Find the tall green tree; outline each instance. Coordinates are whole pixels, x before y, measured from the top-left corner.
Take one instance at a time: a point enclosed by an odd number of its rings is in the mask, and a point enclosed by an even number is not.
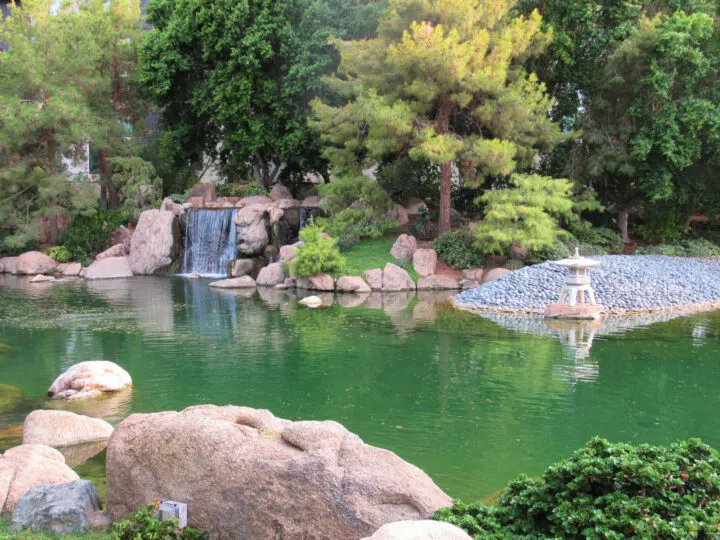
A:
[[[260,186],[267,188],[283,175],[315,171],[325,174],[327,166],[320,154],[321,144],[310,131],[306,121],[309,101],[324,91],[322,76],[332,71],[337,63],[337,55],[327,41],[331,35],[350,38],[365,37],[375,32],[382,0],[151,0],[147,5],[148,22],[154,26],[141,48],[141,79],[163,111],[163,153],[176,161],[203,161],[206,155],[218,163],[224,176],[230,178],[242,174],[250,166]]]
[[[508,175],[519,166],[529,166],[538,152],[550,150],[560,137],[558,127],[547,117],[552,102],[535,76],[524,71],[520,63],[543,48],[549,36],[540,30],[541,19],[537,11],[526,17],[512,17],[512,1],[482,2],[475,0],[391,0],[375,40],[335,41],[342,59],[332,87],[350,100],[342,107],[315,100],[313,107],[317,118],[311,123],[328,146],[325,155],[337,169],[362,167],[392,155],[401,154],[438,164],[441,169],[440,194],[440,232],[450,231],[451,189],[452,166],[457,166],[466,184],[478,186],[488,177]]]

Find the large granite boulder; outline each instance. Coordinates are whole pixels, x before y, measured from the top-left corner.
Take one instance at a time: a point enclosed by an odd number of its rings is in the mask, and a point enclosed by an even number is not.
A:
[[[173,212],[153,209],[141,213],[137,226],[132,236],[129,260],[132,272],[137,275],[166,274],[180,271],[182,246],[179,220]]]
[[[360,276],[342,276],[337,280],[336,289],[339,292],[364,293],[371,293],[371,288]]]
[[[5,273],[17,274],[17,266],[19,257],[6,257],[1,259],[0,260],[0,266],[2,266],[2,271]]]
[[[212,282],[208,285],[211,287],[218,288],[251,288],[256,286],[255,280],[251,277],[246,275],[241,277],[233,278]]]
[[[256,279],[260,271],[264,266],[266,262],[263,258],[257,257],[256,258],[242,259],[237,259],[231,262],[229,265],[228,273],[229,277],[236,277],[249,276]]]
[[[285,245],[281,246],[279,252],[280,262],[288,262],[295,259],[297,252],[299,248],[292,245]]]
[[[272,263],[261,269],[258,275],[257,282],[257,286],[268,287],[273,287],[284,282],[285,278],[283,269],[281,263]]]
[[[73,481],[79,479],[78,475],[65,464],[65,459],[59,451],[48,446],[33,444],[26,444],[9,449],[0,456],[0,514],[7,516],[13,512],[18,502],[31,488],[44,484],[55,485]]]
[[[412,260],[414,269],[420,276],[425,277],[430,276],[434,274],[437,266],[438,258],[437,252],[433,249],[429,248],[425,248],[421,249],[418,249],[414,252]]]
[[[508,274],[510,274],[511,270],[503,268],[495,268],[485,272],[483,275],[482,282],[483,284],[491,282],[501,278]]]
[[[364,444],[361,439],[336,422],[290,421],[274,417],[269,411],[230,406],[220,407],[206,405],[189,408],[183,411],[133,415],[117,426],[107,450],[107,503],[111,518],[120,519],[154,499],[180,500],[188,503],[188,525],[209,531],[212,538],[270,538],[358,539],[371,534],[384,524],[395,521],[427,518],[440,507],[448,506],[451,501],[424,472],[389,451]]]
[[[52,258],[39,251],[29,251],[31,252],[24,253],[18,257],[15,274],[27,274],[31,275],[48,273],[56,268],[57,264]]]
[[[372,535],[362,540],[470,540],[471,538],[465,531],[451,524],[447,523],[429,520],[416,520],[412,521],[402,521],[391,523],[384,525]]]
[[[391,263],[387,263],[383,270],[383,275],[382,290],[384,291],[393,292],[411,290],[415,290],[416,286],[414,282],[407,272],[402,268]]]
[[[95,261],[80,274],[86,279],[92,280],[99,279],[106,279],[125,278],[134,276],[131,268],[130,263],[127,257],[111,257]]]
[[[405,234],[401,234],[392,246],[390,253],[395,259],[405,264],[412,262],[414,253],[417,249],[417,242],[416,237]]]
[[[27,529],[60,535],[83,534],[92,526],[95,514],[102,511],[102,503],[95,487],[92,482],[85,480],[77,480],[56,485],[39,485],[29,490],[18,502],[13,513],[10,529],[18,531]]]
[[[78,276],[82,269],[81,263],[77,262],[70,262],[66,263],[60,263],[56,266],[59,273],[66,277],[71,277]]]
[[[247,257],[251,257],[262,254],[265,248],[270,241],[268,207],[266,204],[251,204],[239,210],[234,218],[237,230],[238,248],[238,252]]]
[[[105,361],[87,361],[73,365],[53,382],[48,391],[48,396],[56,398],[66,398],[71,400],[98,397],[105,392],[114,392],[119,391],[132,385],[132,380],[128,372],[113,362]]]
[[[66,446],[108,440],[113,432],[113,426],[104,420],[59,410],[37,410],[30,413],[25,419],[23,429],[23,444],[40,444],[55,447]]]
[[[322,291],[331,291],[335,290],[335,282],[332,277],[323,273],[308,277],[301,277],[296,280],[296,287],[300,289]]]

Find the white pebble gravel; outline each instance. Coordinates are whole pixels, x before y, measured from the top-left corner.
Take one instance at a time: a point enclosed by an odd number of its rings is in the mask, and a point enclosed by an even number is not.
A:
[[[686,309],[695,307],[700,309],[720,305],[720,263],[706,260],[649,255],[638,256],[611,255],[592,258],[601,262],[600,266],[589,269],[597,301],[604,306],[609,313]],[[487,284],[465,291],[454,297],[453,302],[462,308],[508,312],[541,313],[549,303],[557,302],[567,273],[565,268],[550,262],[526,267]]]

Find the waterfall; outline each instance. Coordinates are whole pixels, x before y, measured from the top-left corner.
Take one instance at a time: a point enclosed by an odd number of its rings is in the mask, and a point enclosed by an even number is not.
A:
[[[227,276],[227,264],[237,257],[237,238],[234,219],[237,209],[210,210],[188,209],[187,214],[187,223],[185,239],[185,247],[182,270],[182,274],[198,274],[202,276]]]

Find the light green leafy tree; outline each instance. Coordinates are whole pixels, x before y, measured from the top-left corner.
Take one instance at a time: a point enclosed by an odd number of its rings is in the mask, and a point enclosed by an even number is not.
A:
[[[312,103],[316,118],[311,122],[327,146],[324,154],[337,170],[356,169],[398,154],[438,164],[441,169],[440,194],[440,232],[447,232],[450,228],[452,166],[456,164],[466,185],[479,186],[487,177],[509,175],[519,166],[529,166],[538,152],[549,150],[560,140],[559,128],[548,119],[551,103],[538,79],[521,68],[522,61],[541,50],[550,36],[540,30],[541,19],[536,11],[526,17],[512,17],[513,1],[481,2],[474,0],[391,0],[383,17],[376,40],[334,41],[342,57],[338,73],[330,82],[332,88],[347,99],[343,107],[316,100]]]
[[[556,179],[533,174],[514,174],[509,178],[513,188],[487,190],[480,198],[485,206],[485,219],[475,227],[477,246],[486,253],[506,253],[513,242],[531,250],[536,250],[549,247],[562,232],[558,224],[558,217],[572,218],[573,209],[572,182],[565,179]]]

